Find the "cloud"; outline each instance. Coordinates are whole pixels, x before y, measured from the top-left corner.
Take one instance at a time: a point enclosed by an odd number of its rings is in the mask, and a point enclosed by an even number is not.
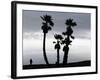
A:
[[[74,30],[73,36],[74,34],[75,38],[87,39],[91,39],[91,34],[90,30],[86,30],[82,29],[84,30],[82,30],[78,29]]]
[[[31,38],[36,39],[40,39],[41,41],[43,34],[40,30],[39,32],[24,32],[23,34],[23,38],[26,39],[33,39]]]

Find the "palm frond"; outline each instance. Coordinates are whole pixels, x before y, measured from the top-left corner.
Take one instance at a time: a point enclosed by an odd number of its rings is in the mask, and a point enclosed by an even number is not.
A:
[[[62,32],[62,33],[64,36],[67,35],[67,32]]]
[[[54,44],[57,42],[53,41]]]
[[[73,22],[72,25],[73,27],[78,25],[75,23],[77,22]]]
[[[51,21],[48,23],[52,26],[54,26],[54,23]]]
[[[44,17],[40,16],[41,19],[44,20]]]
[[[51,27],[47,27],[47,30],[51,30],[52,28]]]
[[[70,37],[73,39],[75,39],[75,37],[73,36]]]
[[[56,34],[54,35],[55,39],[63,40],[61,39],[63,39],[62,35],[58,34]]]

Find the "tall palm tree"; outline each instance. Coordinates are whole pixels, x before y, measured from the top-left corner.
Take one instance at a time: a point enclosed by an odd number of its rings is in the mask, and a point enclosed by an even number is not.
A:
[[[63,41],[62,40],[62,44],[65,44],[63,48],[64,54],[63,60],[63,64],[66,64],[68,59],[69,46],[72,41],[71,42],[70,38],[74,39],[74,36],[72,36],[73,31],[72,28],[73,27],[77,25],[76,22],[73,22],[73,19],[67,19],[65,23],[67,26],[66,31],[62,33],[65,37]]]
[[[48,32],[49,31],[53,28],[50,28],[54,26],[53,20],[52,22],[52,17],[49,15],[42,15],[44,16],[40,16],[42,20],[43,20],[41,30],[42,28],[44,36],[43,39],[43,53],[44,59],[47,65],[49,64],[46,53],[45,45],[46,46],[45,44],[46,42],[46,35]]]
[[[57,60],[56,64],[59,64],[60,58],[59,53],[61,40],[63,39],[62,35],[56,34],[54,36],[57,41],[58,42],[52,42],[57,44],[55,44],[55,49],[57,49]]]

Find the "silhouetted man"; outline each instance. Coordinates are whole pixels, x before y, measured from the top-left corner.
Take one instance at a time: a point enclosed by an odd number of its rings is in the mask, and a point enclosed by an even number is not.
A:
[[[30,65],[32,65],[32,59],[30,59]]]

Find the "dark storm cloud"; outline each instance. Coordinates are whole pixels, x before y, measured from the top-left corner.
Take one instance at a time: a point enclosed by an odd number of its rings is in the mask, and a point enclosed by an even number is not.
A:
[[[65,27],[66,27],[65,23],[66,19],[72,18],[77,24],[78,25],[73,28],[74,32],[74,35],[77,37],[83,38],[81,37],[86,38],[84,37],[89,38],[90,38],[90,34],[87,33],[90,33],[90,14],[88,13],[79,13],[65,12],[67,13],[63,12],[52,12],[38,11],[24,10],[23,11],[23,32],[34,32],[41,31],[42,21],[40,17],[41,16],[45,15],[46,14],[51,15],[53,19],[53,21],[55,24],[53,28],[52,27],[52,31],[59,32],[63,33],[61,32],[65,31]],[[83,32],[85,33],[82,33]]]

